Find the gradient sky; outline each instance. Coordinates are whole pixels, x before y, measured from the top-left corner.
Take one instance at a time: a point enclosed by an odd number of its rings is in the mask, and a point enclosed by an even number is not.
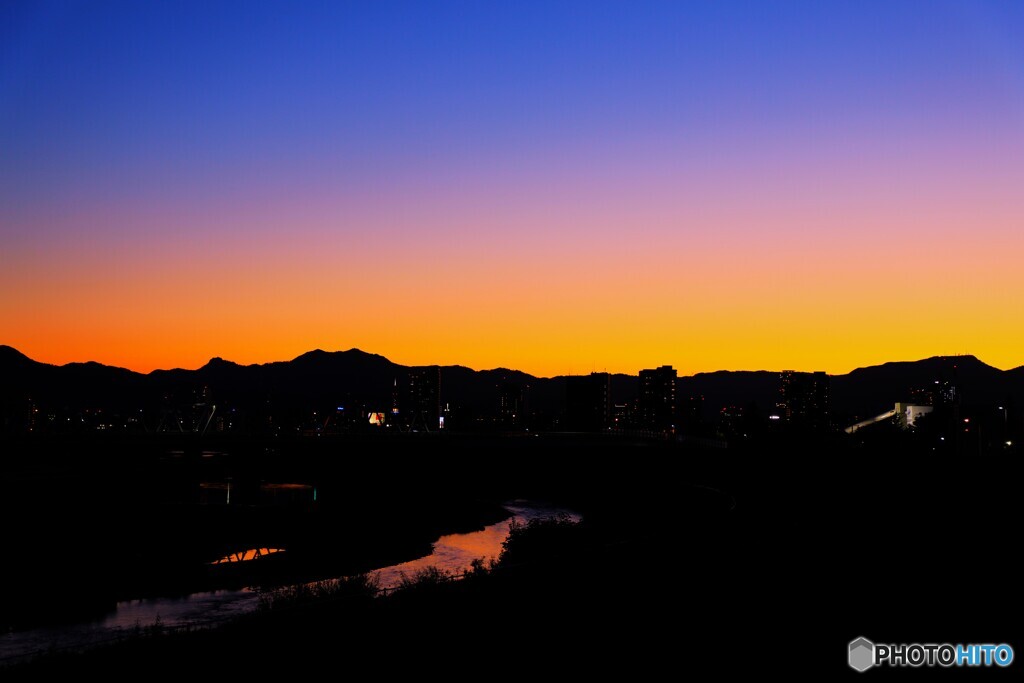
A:
[[[314,348],[369,350],[402,363],[513,367],[543,375],[675,365],[683,374],[716,369],[822,369],[835,372],[884,361],[968,352],[1004,369],[1024,363],[1024,3],[979,1],[681,2],[176,2],[17,2],[0,4],[0,340],[39,360],[56,363],[91,359],[144,371],[159,367],[198,367],[214,355],[245,363],[287,359]]]

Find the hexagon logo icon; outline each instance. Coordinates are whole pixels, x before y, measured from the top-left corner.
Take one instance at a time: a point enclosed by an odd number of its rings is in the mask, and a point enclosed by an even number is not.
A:
[[[850,667],[860,672],[862,672],[870,668],[874,665],[874,644],[865,638],[860,637],[849,643],[848,650],[848,662]]]

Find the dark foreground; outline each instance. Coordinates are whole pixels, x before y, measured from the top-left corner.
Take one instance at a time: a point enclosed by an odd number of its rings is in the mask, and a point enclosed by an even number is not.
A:
[[[1019,559],[1020,465],[1011,460],[923,460],[894,453],[845,451],[842,444],[775,444],[772,451],[699,452],[664,443],[573,437],[518,437],[404,441],[405,454],[380,462],[359,451],[375,444],[344,444],[352,456],[339,459],[336,450],[308,449],[282,462],[268,456],[257,467],[288,469],[274,475],[287,478],[315,472],[324,481],[350,481],[342,513],[316,520],[320,534],[368,501],[412,499],[423,514],[411,518],[412,527],[437,525],[450,501],[483,503],[516,497],[540,498],[571,506],[584,514],[587,540],[488,576],[364,604],[340,602],[279,612],[216,631],[147,638],[82,654],[52,656],[5,673],[31,675],[93,672],[133,678],[148,670],[180,674],[215,671],[233,675],[264,674],[273,669],[345,673],[361,663],[378,670],[434,671],[459,680],[513,672],[549,677],[620,669],[645,678],[660,670],[696,675],[715,668],[759,672],[778,667],[800,678],[856,674],[846,666],[846,643],[861,635],[878,642],[1010,643],[1024,657]],[[971,672],[927,669],[871,672],[861,675],[948,676]],[[399,517],[385,516],[395,529],[404,528]]]

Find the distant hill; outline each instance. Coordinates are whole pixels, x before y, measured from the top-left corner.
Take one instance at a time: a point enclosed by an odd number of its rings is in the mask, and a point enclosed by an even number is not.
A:
[[[892,407],[893,401],[910,399],[909,389],[928,387],[941,378],[949,378],[956,386],[960,401],[966,405],[1011,402],[1024,394],[1024,372],[1020,369],[1003,371],[988,365],[972,355],[951,357],[935,357],[913,362],[893,362],[871,367],[857,369],[847,374],[834,376],[832,380],[832,406],[834,412],[850,414],[871,415]]]
[[[254,413],[269,411],[298,414],[348,405],[383,411],[390,409],[395,383],[404,381],[411,368],[359,349],[331,352],[316,349],[289,361],[244,366],[216,357],[197,370],[159,370],[144,374],[91,362],[55,366],[34,361],[10,346],[0,346],[0,408],[9,424],[30,404],[61,413],[90,410],[155,412],[163,407],[208,401]],[[908,399],[912,388],[927,386],[941,377],[953,377],[963,403],[993,404],[1024,399],[1024,366],[1006,372],[987,365],[971,355],[882,364],[831,377],[832,412],[837,415],[874,415],[890,408],[895,401]],[[528,410],[556,416],[565,409],[565,377],[540,378],[512,369],[475,370],[458,365],[440,367],[442,401],[470,415],[494,415],[501,395],[520,395]],[[753,408],[765,414],[773,409],[778,395],[778,373],[767,371],[719,371],[678,378],[677,393],[681,405],[691,397],[702,397],[704,418],[710,418],[726,406]],[[617,374],[611,377],[612,403],[631,402],[637,395],[638,376]]]
[[[761,412],[769,411],[776,403],[779,387],[779,373],[766,371],[719,371],[678,378],[677,386],[677,399],[683,401],[691,397],[703,397],[705,417],[715,414],[723,408],[733,406],[746,408],[752,404]]]

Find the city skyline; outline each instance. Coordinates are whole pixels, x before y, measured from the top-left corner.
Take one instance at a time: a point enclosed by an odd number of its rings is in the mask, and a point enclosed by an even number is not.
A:
[[[832,374],[889,361],[969,353],[1003,369],[1017,367],[1024,326],[1018,259],[1023,250],[1024,55],[1017,39],[1024,13],[1016,3],[978,2],[757,5],[739,3],[615,5],[522,3],[509,7],[383,3],[365,7],[298,8],[272,3],[170,5],[33,3],[0,9],[0,341],[44,362],[96,361],[139,371],[200,366],[215,355],[247,365],[291,358],[314,348],[363,348],[401,363],[512,367],[540,376],[635,371],[671,363],[683,375],[724,369],[823,370]]]

